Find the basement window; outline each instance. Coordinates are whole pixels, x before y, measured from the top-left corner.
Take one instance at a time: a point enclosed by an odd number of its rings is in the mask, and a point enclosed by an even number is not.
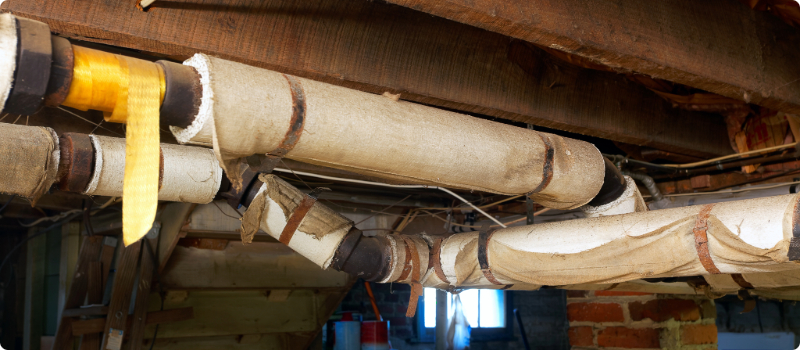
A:
[[[508,339],[513,336],[512,313],[510,309],[511,305],[511,294],[501,290],[482,289],[470,289],[459,293],[465,316],[472,329],[471,334],[471,341],[482,341]],[[436,288],[425,288],[423,296],[420,300],[417,315],[417,325],[419,342],[434,341],[436,320]],[[452,314],[454,295],[448,292],[447,316]]]

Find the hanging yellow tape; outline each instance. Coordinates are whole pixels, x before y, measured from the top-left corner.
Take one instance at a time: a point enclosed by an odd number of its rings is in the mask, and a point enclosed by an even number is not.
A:
[[[160,67],[154,63],[77,46],[73,46],[75,61],[72,81],[68,95],[63,105],[83,110],[93,109],[105,112],[105,120],[112,122],[126,123],[126,158],[123,188],[123,240],[126,246],[135,242],[144,236],[152,226],[157,210],[160,155],[159,140],[159,111],[165,91],[165,81],[163,72]]]

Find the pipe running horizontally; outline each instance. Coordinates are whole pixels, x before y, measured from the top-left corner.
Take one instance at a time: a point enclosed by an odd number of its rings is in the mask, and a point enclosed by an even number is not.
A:
[[[649,212],[632,180],[624,176],[589,143],[494,122],[374,94],[357,91],[199,54],[181,64],[158,61],[160,120],[183,143],[206,146],[214,150],[161,145],[159,192],[161,199],[203,203],[211,200],[218,189],[222,166],[239,193],[230,204],[248,206],[242,225],[242,241],[248,242],[259,228],[323,268],[334,268],[372,281],[410,283],[413,287],[412,301],[423,287],[536,289],[543,285],[566,286],[626,283],[641,279],[703,276],[710,286],[722,291],[726,281],[746,281],[752,287],[774,287],[765,275],[794,273],[800,257],[798,199],[792,195]],[[570,221],[467,232],[437,239],[420,235],[363,235],[353,223],[273,175],[261,175],[258,182],[243,179],[246,167],[268,171],[283,157],[405,183],[528,196],[546,207],[560,209],[581,208],[590,218]],[[15,171],[2,172],[1,191],[36,198],[55,182],[64,190],[100,195],[119,194],[124,152],[119,139],[73,134],[57,137],[47,128],[3,126],[0,131],[14,133],[19,139],[5,138],[0,155],[37,165],[20,172],[32,175],[28,180],[9,179]],[[41,106],[76,105],[75,96],[89,96],[88,80],[76,75],[76,55],[85,53],[62,38],[51,36],[45,24],[4,14],[0,24],[0,101],[4,111],[30,115]],[[83,107],[116,110],[107,99]],[[70,98],[75,86],[86,88]],[[197,193],[185,192],[192,185]]]

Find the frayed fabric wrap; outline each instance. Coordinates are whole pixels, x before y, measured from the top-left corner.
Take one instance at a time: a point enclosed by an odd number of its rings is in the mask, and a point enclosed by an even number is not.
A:
[[[274,238],[279,239],[293,213],[303,201],[306,195],[294,187],[274,175],[259,175],[263,185],[243,216],[241,234],[243,243],[250,243],[259,228]],[[328,267],[341,241],[353,226],[351,221],[324,205],[315,203],[308,211],[289,241],[287,245],[297,252],[323,268]]]
[[[160,183],[158,194],[159,200],[203,204],[211,202],[219,189],[222,175],[222,170],[212,150],[206,148],[161,144],[161,155],[163,160]],[[90,135],[95,153],[95,165],[91,179],[84,193],[90,195],[97,195],[118,197],[122,195],[126,153],[125,139],[94,135]]]
[[[0,56],[0,109],[1,111],[4,107],[13,85],[14,77],[16,66],[18,38],[17,31],[17,24],[14,16],[9,13],[0,14],[0,52],[3,52]]]
[[[0,169],[0,193],[13,194],[30,199],[33,205],[39,197],[49,189],[57,178],[57,173],[60,154],[56,133],[51,128],[16,125],[0,123],[0,157],[3,165]]]
[[[800,266],[790,261],[787,256],[798,204],[798,195],[781,196],[720,203],[709,210],[704,206],[698,206],[627,214],[509,228],[495,231],[487,246],[488,262],[496,279],[505,284],[553,285],[596,284],[620,283],[645,278],[710,275],[698,256],[694,231],[699,221],[706,225],[707,247],[711,259],[722,274],[755,274],[797,270]],[[455,288],[491,285],[482,272],[477,260],[478,232],[451,236],[443,242],[441,250],[442,269],[447,278]],[[696,220],[700,214],[708,216],[705,220]]]
[[[296,137],[290,131],[297,129],[298,102],[302,100],[303,125],[298,139],[291,139],[293,147],[284,156],[300,161],[412,184],[426,184],[512,195],[529,194],[540,204],[557,209],[575,208],[587,203],[598,193],[603,182],[604,162],[598,150],[589,143],[494,122],[430,107],[296,77],[204,55],[199,53],[183,63],[195,68],[200,75],[203,92],[198,115],[188,128],[170,128],[179,142],[213,147],[235,187],[239,184],[243,157],[279,153],[287,138]],[[302,99],[298,99],[298,86],[302,89]]]

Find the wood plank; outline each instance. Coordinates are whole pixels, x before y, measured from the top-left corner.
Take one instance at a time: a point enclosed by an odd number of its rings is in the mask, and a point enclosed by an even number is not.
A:
[[[153,348],[155,350],[165,349],[172,350],[217,350],[221,349],[240,350],[262,350],[285,349],[290,349],[291,342],[282,334],[261,334],[257,335],[246,335],[249,337],[259,336],[259,340],[254,343],[239,343],[240,335],[202,337],[180,338],[164,338],[159,336]]]
[[[123,248],[121,255],[116,267],[108,315],[103,333],[103,339],[101,343],[101,349],[107,349],[109,341],[113,341],[113,337],[118,336],[119,331],[125,331],[126,327],[127,318],[137,270],[137,266],[140,256],[141,240]],[[112,350],[119,350],[119,348],[109,349]]]
[[[44,321],[44,287],[46,256],[46,235],[43,234],[31,239],[27,242],[26,260],[24,314],[23,335],[23,350],[39,350],[41,344],[40,339],[43,335]],[[28,233],[28,237],[38,234],[40,228],[34,227],[29,229]]]
[[[119,239],[112,237],[103,237],[103,245],[100,257],[100,260],[102,271],[101,289],[104,291],[108,284],[108,279],[111,268],[111,266],[117,246],[119,243]]]
[[[185,203],[169,203],[164,208],[160,217],[156,219],[161,222],[161,232],[158,245],[159,249],[159,274],[163,271],[179,239],[186,235],[182,231],[193,210],[197,207],[197,204]]]
[[[64,310],[62,316],[65,317],[96,316],[103,315],[107,315],[108,311],[108,307],[104,306],[93,306],[91,307],[80,308],[74,309],[70,309]]]
[[[78,262],[66,300],[64,304],[64,309],[75,309],[82,305],[86,297],[88,286],[88,280],[89,276],[88,271],[90,264],[98,260],[102,246],[102,237],[98,236],[86,237],[82,241]],[[59,323],[54,342],[53,350],[64,350],[71,349],[72,345],[71,340],[72,336],[69,322],[63,317]]]
[[[173,338],[252,334],[294,332],[315,332],[317,328],[315,304],[325,293],[316,294],[311,290],[294,290],[285,302],[270,302],[263,291],[192,291],[185,300],[172,302],[165,300],[165,308],[193,307],[194,318],[186,321],[160,324],[158,331],[158,338]],[[156,294],[150,294],[150,310],[157,310],[161,307],[160,297]],[[154,326],[148,326],[145,338],[149,339],[153,337]]]
[[[191,319],[194,317],[192,306],[181,308],[159,311],[148,312],[145,324],[150,325],[183,321]],[[106,322],[106,318],[96,318],[94,319],[72,321],[74,335],[88,335],[103,332]],[[127,325],[133,324],[133,316],[129,314]]]
[[[280,243],[265,243],[255,242],[247,245],[232,241],[226,249],[222,251],[182,247],[176,247],[171,259],[161,276],[161,282],[164,288],[172,290],[181,289],[279,289],[300,288],[343,287],[347,285],[349,276],[345,273],[329,270],[324,270]]]
[[[147,312],[148,305],[147,302],[151,289],[153,273],[157,263],[157,258],[156,254],[157,250],[158,238],[161,226],[160,222],[155,222],[151,229],[142,241],[143,246],[140,267],[140,275],[135,299],[133,319],[129,340],[130,350],[141,350],[146,322],[148,317]]]
[[[80,252],[80,222],[70,222],[62,225],[61,258],[59,277],[58,314],[57,319],[61,319],[61,310],[64,310],[64,305],[66,301],[66,296],[70,288],[77,264],[78,259]]]
[[[800,32],[767,12],[754,11],[736,0],[710,0],[698,2],[677,0],[650,2],[634,0],[593,1],[507,0],[479,1],[463,0],[388,0],[393,3],[580,56],[621,71],[633,71],[695,87],[729,97],[792,113],[800,113],[800,68],[795,61],[800,55]]]
[[[400,93],[402,99],[527,123],[701,157],[731,153],[721,116],[673,109],[667,102],[641,86],[615,73],[561,67],[537,49],[528,47],[509,37],[386,3],[360,0],[317,0],[313,1],[269,0],[260,1],[220,0],[213,4],[187,0],[157,2],[146,12],[131,11],[138,0],[88,0],[77,3],[71,0],[9,0],[3,6],[12,13],[46,22],[54,32],[79,39],[158,53],[181,59],[201,52],[241,62],[374,93]],[[611,41],[618,36],[600,30],[595,32]],[[560,18],[563,24],[580,23]],[[600,25],[606,21],[587,20]],[[664,50],[654,50],[654,54],[663,54]]]

